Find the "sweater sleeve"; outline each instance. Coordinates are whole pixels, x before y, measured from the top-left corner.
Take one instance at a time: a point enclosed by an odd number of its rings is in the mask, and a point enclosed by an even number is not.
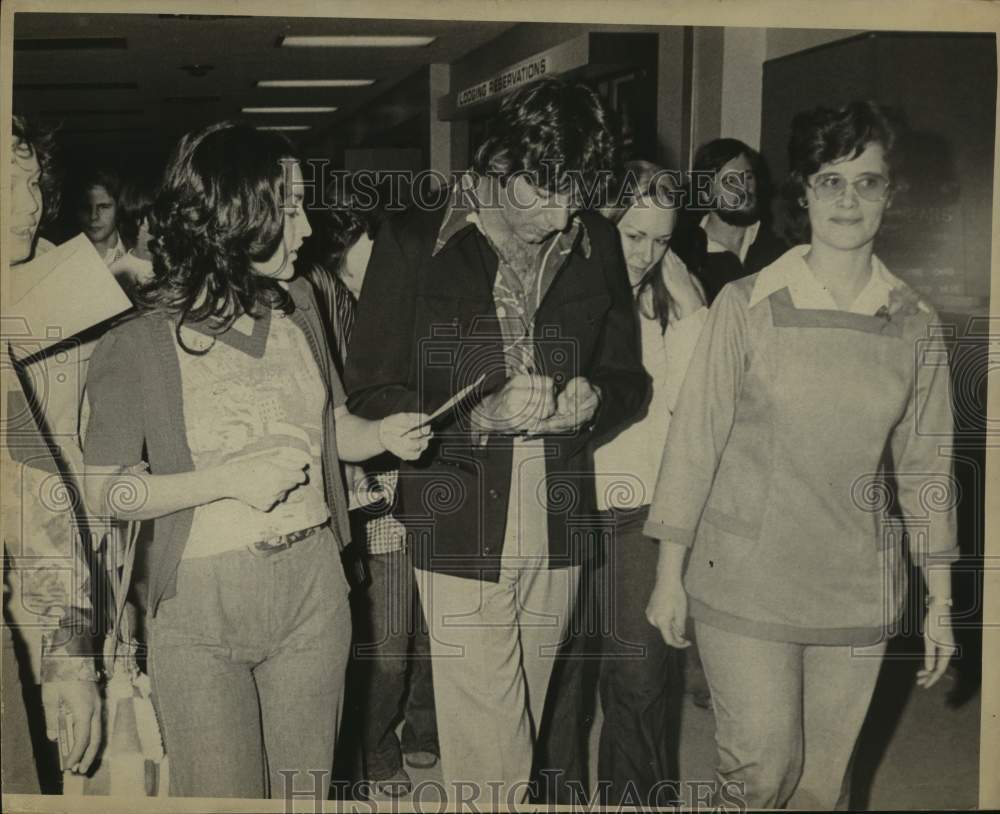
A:
[[[715,474],[733,423],[736,405],[742,388],[747,346],[745,296],[736,286],[725,287],[711,308],[690,362],[671,422],[649,515],[644,531],[647,536],[687,546],[691,546],[703,510],[708,500]]]
[[[612,239],[597,235],[595,229],[592,234],[594,248],[601,252],[607,290],[611,298],[611,307],[605,316],[593,364],[588,375],[589,382],[602,388],[601,402],[593,419],[591,437],[600,437],[628,423],[638,412],[646,400],[650,387],[650,378],[642,364],[639,327],[635,304],[617,234],[611,228]],[[581,433],[580,443],[587,441],[587,434]]]
[[[702,307],[679,320],[672,320],[668,325],[664,339],[666,347],[666,369],[661,385],[664,389],[668,408],[673,412],[676,408],[683,382],[689,365],[708,314],[708,308]]]
[[[918,564],[925,565],[925,557],[937,564],[952,562],[959,557],[956,533],[957,488],[953,472],[952,442],[953,424],[950,377],[947,346],[940,337],[918,340],[914,362],[916,366],[913,390],[903,416],[894,429],[891,439],[891,447],[898,502],[910,539],[910,554]],[[918,530],[922,526],[926,528],[926,543]]]
[[[84,463],[93,466],[133,465],[141,461],[145,436],[143,422],[143,406],[136,346],[134,341],[113,329],[102,338],[95,349],[89,365],[86,386],[86,396],[90,414],[83,445]]]

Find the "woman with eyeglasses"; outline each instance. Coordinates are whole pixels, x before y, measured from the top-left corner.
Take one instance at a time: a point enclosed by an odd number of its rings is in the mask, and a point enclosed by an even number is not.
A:
[[[906,574],[903,530],[909,533],[909,553],[926,580],[925,659],[916,683],[929,688],[941,677],[952,654],[950,562],[957,558],[950,451],[952,420],[946,347],[932,328],[938,319],[931,307],[885,268],[872,249],[891,196],[897,134],[884,110],[869,102],[856,102],[838,110],[819,108],[795,117],[789,148],[791,201],[810,238],[760,272],[725,286],[710,311],[671,423],[646,532],[661,541],[656,584],[646,612],[670,645],[685,647],[685,618],[691,613],[713,702],[717,726],[719,794],[754,808],[846,808],[851,760],[872,696],[883,655],[903,613]]]
[[[312,229],[303,208],[304,180],[287,140],[240,124],[220,123],[185,136],[175,150],[150,216],[155,281],[142,290],[140,315],[108,332],[94,351],[86,383],[91,413],[84,446],[86,500],[96,513],[156,522],[148,552],[149,668],[170,765],[172,796],[276,798],[326,782],[332,767],[351,631],[348,588],[338,551],[348,542],[347,504],[338,461],[360,461],[388,450],[407,460],[418,458],[428,443],[424,414],[397,414],[375,422],[350,415],[309,282],[295,276],[294,259]]]

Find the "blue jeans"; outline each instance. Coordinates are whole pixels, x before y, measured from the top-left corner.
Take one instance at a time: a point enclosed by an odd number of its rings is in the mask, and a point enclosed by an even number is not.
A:
[[[209,557],[182,560],[178,572],[176,596],[163,602],[150,624],[150,674],[170,764],[170,791],[173,796],[237,797],[285,797],[288,770],[299,772],[293,778],[295,791],[311,790],[315,782],[321,783],[320,797],[326,798],[339,722],[351,632],[347,585],[334,534],[327,528],[283,551],[263,555],[246,548]],[[326,773],[317,782],[308,771]]]

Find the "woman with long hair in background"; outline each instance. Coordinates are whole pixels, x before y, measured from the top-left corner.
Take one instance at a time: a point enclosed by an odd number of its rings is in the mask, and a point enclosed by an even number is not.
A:
[[[706,318],[705,295],[696,277],[670,248],[682,200],[676,175],[648,161],[626,163],[622,193],[604,212],[617,226],[639,319],[643,366],[653,382],[649,402],[638,418],[594,450],[598,508],[607,513],[614,529],[605,565],[606,576],[601,601],[611,603],[612,634],[606,638],[599,683],[604,721],[599,742],[598,779],[607,784],[608,805],[621,803],[633,788],[645,805],[670,804],[670,788],[658,799],[650,799],[657,784],[676,782],[678,771],[677,740],[679,733],[677,685],[681,677],[677,655],[643,615],[656,572],[657,542],[643,534],[660,460],[677,398],[696,342]]]

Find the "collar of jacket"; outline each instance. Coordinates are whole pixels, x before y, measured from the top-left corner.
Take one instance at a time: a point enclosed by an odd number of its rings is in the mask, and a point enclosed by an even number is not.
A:
[[[475,218],[478,212],[474,177],[469,173],[465,173],[453,184],[449,196],[449,204],[437,236],[432,256],[436,255],[451,245],[457,236],[465,233],[470,229],[480,230]],[[557,245],[556,256],[564,256],[578,246],[586,258],[590,258],[591,248],[590,237],[586,226],[580,218],[574,216],[566,230],[556,233],[546,240],[544,245],[547,249],[554,241]]]

